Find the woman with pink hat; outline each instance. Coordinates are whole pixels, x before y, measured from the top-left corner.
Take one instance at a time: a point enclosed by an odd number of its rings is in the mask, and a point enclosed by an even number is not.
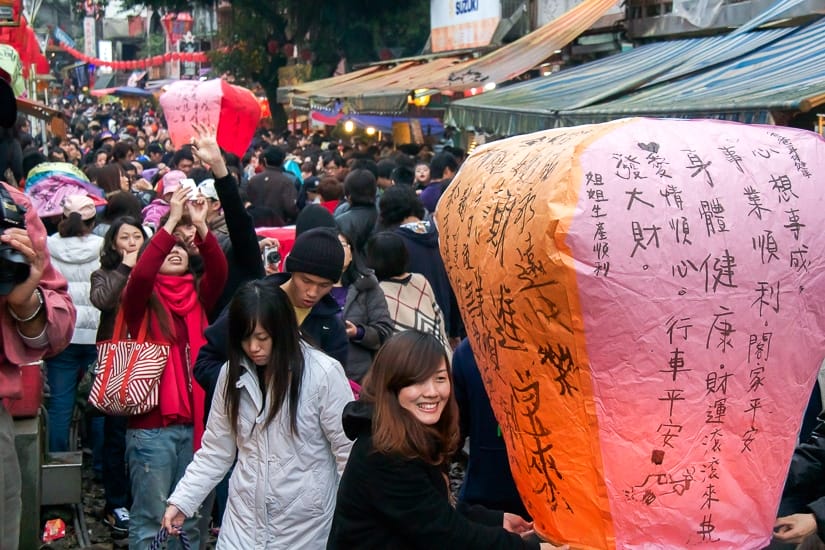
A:
[[[70,295],[77,311],[77,317],[71,343],[63,352],[46,361],[48,381],[51,392],[47,405],[48,415],[48,443],[50,452],[64,452],[70,449],[69,431],[75,400],[77,382],[96,359],[96,335],[99,319],[99,312],[90,302],[90,274],[100,267],[99,259],[103,238],[92,233],[95,222],[96,211],[94,201],[87,195],[67,195],[63,202],[63,213],[57,233],[48,237],[47,244],[53,265],[68,281]]]

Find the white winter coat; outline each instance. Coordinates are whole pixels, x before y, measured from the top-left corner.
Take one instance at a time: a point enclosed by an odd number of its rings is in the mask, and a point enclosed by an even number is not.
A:
[[[245,371],[235,385],[242,390],[239,411],[239,425],[236,438],[232,437],[224,400],[227,365],[222,368],[217,384],[202,444],[167,502],[176,506],[188,517],[193,516],[204,499],[223,477],[233,463],[236,447],[238,460],[229,482],[229,495],[217,545],[217,549],[324,549],[331,527],[339,479],[347,462],[352,443],[342,431],[342,410],[354,397],[340,364],[320,351],[304,344],[305,369],[297,415],[298,438],[289,430],[288,399],[269,426],[265,427],[269,404],[264,408],[257,374],[251,362],[244,362]]]
[[[68,280],[68,291],[77,311],[77,316],[74,332],[71,340],[71,344],[95,344],[100,312],[90,301],[90,281],[91,273],[100,268],[100,255],[103,242],[103,237],[92,234],[81,237],[62,237],[58,234],[53,234],[47,238],[47,244],[51,257],[51,264]]]

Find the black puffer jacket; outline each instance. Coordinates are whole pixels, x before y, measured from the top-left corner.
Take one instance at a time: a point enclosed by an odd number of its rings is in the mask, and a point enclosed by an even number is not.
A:
[[[434,548],[467,549],[539,549],[539,541],[522,539],[519,535],[507,532],[502,526],[504,514],[475,506],[451,506],[448,497],[448,487],[442,469],[419,459],[412,460],[375,451],[372,445],[372,406],[361,401],[349,403],[343,411],[343,427],[348,437],[355,440],[348,462],[340,482],[331,532],[327,545],[327,549],[427,549]]]
[[[794,451],[778,514],[780,517],[796,513],[813,513],[816,519],[818,535],[825,542],[825,412],[818,417],[819,422],[807,441],[799,445]]]

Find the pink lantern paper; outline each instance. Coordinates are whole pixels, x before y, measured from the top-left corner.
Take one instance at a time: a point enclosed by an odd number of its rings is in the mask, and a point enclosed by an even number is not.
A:
[[[508,447],[514,478],[540,533],[575,549],[757,549],[767,546],[801,418],[825,350],[825,186],[825,143],[818,135],[801,130],[710,121],[630,119],[607,124],[540,132],[481,146],[465,163],[436,208],[441,250],[467,326],[467,332]]]
[[[217,127],[217,141],[222,148],[239,156],[244,155],[253,137],[261,116],[261,111],[255,96],[247,89],[229,84],[220,78],[203,82],[197,81],[179,81],[174,83],[159,97],[168,125],[170,136],[176,149],[189,143],[194,134],[193,124],[202,124]]]

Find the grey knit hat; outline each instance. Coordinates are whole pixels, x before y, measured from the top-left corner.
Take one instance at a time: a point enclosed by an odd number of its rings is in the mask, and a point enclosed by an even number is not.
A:
[[[324,227],[318,227],[304,232],[297,237],[290,251],[285,263],[285,270],[290,273],[308,273],[335,282],[339,280],[342,274],[344,259],[344,250],[338,238],[338,234],[335,229]]]

